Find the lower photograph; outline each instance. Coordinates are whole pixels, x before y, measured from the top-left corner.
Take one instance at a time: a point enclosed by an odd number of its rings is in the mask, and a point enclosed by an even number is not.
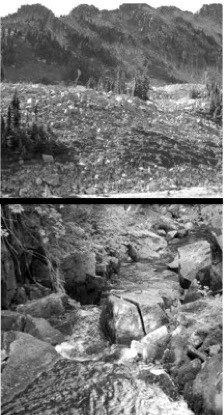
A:
[[[222,204],[110,204],[1,204],[1,395],[2,415],[176,415],[222,415],[222,236]]]

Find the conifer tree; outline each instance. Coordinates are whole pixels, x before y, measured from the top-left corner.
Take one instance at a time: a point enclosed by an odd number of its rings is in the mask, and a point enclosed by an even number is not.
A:
[[[8,108],[7,117],[7,134],[10,133],[11,129],[11,107],[9,104]]]
[[[13,117],[13,123],[15,128],[18,129],[20,126],[20,121],[21,117],[20,110],[20,103],[19,99],[17,95],[17,90],[14,94],[11,105],[12,105]]]
[[[5,139],[6,131],[5,125],[5,121],[2,115],[1,116],[1,143],[3,143]]]

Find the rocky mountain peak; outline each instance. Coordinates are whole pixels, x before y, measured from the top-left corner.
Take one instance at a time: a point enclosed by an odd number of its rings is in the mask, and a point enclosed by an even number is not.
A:
[[[72,9],[71,13],[69,14],[75,17],[80,18],[91,17],[99,13],[99,9],[92,5],[82,4],[78,6]]]
[[[203,5],[199,12],[198,11],[198,15],[204,18],[207,18],[214,21],[216,23],[220,25],[222,25],[222,21],[223,7],[221,3],[214,3],[212,4],[207,4]]]
[[[50,16],[54,16],[53,12],[49,9],[46,7],[42,5],[37,3],[38,4],[28,5],[22,5],[18,10],[18,15],[21,17],[39,19],[43,19]]]

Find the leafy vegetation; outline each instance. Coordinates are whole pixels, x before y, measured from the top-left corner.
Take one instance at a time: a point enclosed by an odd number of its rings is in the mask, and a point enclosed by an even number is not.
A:
[[[18,258],[24,255],[29,255],[30,250],[32,250],[32,254],[38,258],[40,256],[46,259],[49,267],[52,286],[55,292],[62,289],[62,283],[57,272],[57,267],[53,264],[57,264],[57,259],[53,258],[48,248],[49,244],[55,245],[60,238],[62,238],[65,233],[65,228],[63,224],[62,216],[60,210],[60,206],[48,204],[41,205],[29,204],[25,205],[17,204],[3,204],[1,207],[1,238],[2,246],[6,246],[15,262],[15,266],[16,278],[21,282],[25,277],[22,273],[26,271],[19,265]],[[43,248],[39,254],[31,249],[38,244]],[[27,262],[25,266],[29,266]]]

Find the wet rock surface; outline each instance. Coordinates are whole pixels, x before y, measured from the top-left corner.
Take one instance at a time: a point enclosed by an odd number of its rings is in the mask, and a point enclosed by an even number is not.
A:
[[[222,291],[214,292],[215,281],[221,284],[222,260],[218,243],[207,228],[199,223],[197,214],[191,212],[189,207],[171,206],[166,220],[158,218],[166,215],[166,207],[157,206],[152,215],[144,214],[145,232],[139,224],[133,223],[133,215],[129,214],[128,222],[124,224],[116,245],[119,249],[118,261],[106,284],[102,283],[108,276],[108,269],[100,276],[92,275],[91,280],[98,281],[102,293],[98,305],[86,305],[63,294],[55,294],[17,306],[17,312],[7,311],[3,313],[4,328],[9,331],[3,334],[2,364],[3,386],[10,384],[10,389],[5,388],[2,414],[70,414],[91,415],[108,413],[115,415],[120,413],[141,415],[172,414],[221,415],[221,392],[222,330]],[[94,247],[94,272],[101,257],[108,265],[115,252],[106,241],[104,246],[97,242]],[[127,251],[127,243],[140,247],[145,236],[152,252],[147,258],[139,257],[134,262]],[[26,366],[31,369],[26,383],[27,389],[22,391],[19,379],[23,379]],[[86,269],[80,266],[80,279],[86,281]],[[212,216],[212,221],[220,226],[219,214]],[[181,287],[180,279],[188,279],[188,287]],[[28,339],[28,352],[25,356],[24,339]],[[208,222],[211,222],[211,211],[206,213]],[[12,378],[13,368],[17,368],[14,382]],[[31,354],[35,343],[37,353]],[[44,342],[29,335],[42,337]],[[26,331],[26,327],[30,334],[11,330]],[[175,259],[175,267],[169,265]],[[72,266],[68,270],[72,277]],[[79,296],[85,298],[86,291]],[[50,344],[56,344],[55,350]]]
[[[17,311],[21,313],[28,314],[34,317],[41,318],[49,318],[53,315],[58,315],[62,314],[65,310],[66,306],[67,303],[68,305],[68,300],[66,294],[60,294],[56,293],[58,294],[52,294],[46,297],[36,300],[34,300],[22,305],[17,306]]]
[[[2,348],[3,347],[8,356],[7,363],[3,369],[2,378],[2,403],[10,401],[14,398],[13,397],[25,389],[43,370],[48,368],[50,364],[51,364],[57,360],[59,356],[53,346],[28,334],[15,331],[3,332]]]

